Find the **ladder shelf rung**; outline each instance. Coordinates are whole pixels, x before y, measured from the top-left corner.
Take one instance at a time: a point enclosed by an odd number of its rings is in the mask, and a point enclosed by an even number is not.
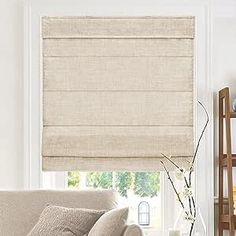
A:
[[[231,118],[236,118],[236,112],[231,112],[230,114]]]
[[[225,214],[223,215],[221,215],[221,222],[228,223],[230,219],[229,220],[229,215]],[[233,215],[233,221],[236,222],[236,215]]]
[[[236,154],[234,153],[231,154],[233,159],[234,157],[236,160]],[[223,154],[223,158],[227,158],[227,155],[229,154]]]
[[[236,118],[236,112],[230,112],[230,118]],[[225,115],[223,115],[223,118],[225,118]]]
[[[222,162],[222,166],[225,167],[229,166],[228,165],[228,164],[227,160],[223,160]],[[236,160],[232,160],[232,167],[236,167]]]
[[[230,222],[229,215],[222,215],[221,218],[221,222],[220,222],[223,229],[228,230],[229,230],[229,224]],[[236,227],[236,215],[234,215],[233,218],[232,222],[234,223],[234,227]]]
[[[228,163],[228,161],[227,154],[224,154],[223,156],[222,163],[221,161],[222,166],[226,167]],[[232,167],[236,167],[236,154],[232,154]]]

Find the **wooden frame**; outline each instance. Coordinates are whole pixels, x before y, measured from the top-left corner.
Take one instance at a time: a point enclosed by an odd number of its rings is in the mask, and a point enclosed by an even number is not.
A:
[[[224,229],[229,229],[229,236],[234,236],[236,219],[234,215],[233,190],[233,180],[232,167],[236,167],[236,154],[232,154],[231,135],[231,118],[236,118],[236,112],[231,112],[231,106],[229,89],[230,88],[226,87],[219,92],[219,226],[218,224],[219,232],[219,236],[223,236]],[[224,169],[225,167],[227,172],[228,202],[227,204],[228,208],[228,213],[224,212],[224,181]],[[224,139],[226,142],[226,149],[224,152]]]

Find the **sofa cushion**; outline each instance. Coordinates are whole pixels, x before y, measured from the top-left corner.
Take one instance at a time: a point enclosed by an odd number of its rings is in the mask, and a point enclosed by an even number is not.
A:
[[[141,228],[139,228],[141,227],[135,224],[131,224],[133,225],[127,225],[123,236],[143,236],[143,233]]]
[[[128,213],[129,209],[127,208],[120,208],[116,209],[109,211],[102,216],[101,217],[95,224],[89,233],[88,236],[121,236],[125,229],[128,216]]]
[[[100,190],[92,191],[94,190],[70,191],[39,190],[37,191],[0,191],[0,235],[13,236],[23,236],[27,234],[34,226],[38,222],[39,217],[43,210],[47,205],[55,205],[72,208],[81,208],[101,210],[110,210],[116,208],[118,200],[117,199],[117,192],[110,190]]]
[[[72,236],[83,236],[87,235],[93,226],[96,222],[106,211],[99,211],[86,209],[74,208],[68,208],[56,206],[47,206],[43,211],[37,223],[31,231],[27,236],[57,236],[61,235]]]

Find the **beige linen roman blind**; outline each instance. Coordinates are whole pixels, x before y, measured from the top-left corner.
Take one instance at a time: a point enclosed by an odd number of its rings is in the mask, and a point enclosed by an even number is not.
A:
[[[160,162],[161,152],[171,156],[182,165],[186,164],[193,151],[193,65],[194,17],[154,17],[120,18],[72,17],[42,17],[43,63],[43,134],[42,146],[43,170],[84,170],[88,171],[97,170],[157,170],[161,168]]]

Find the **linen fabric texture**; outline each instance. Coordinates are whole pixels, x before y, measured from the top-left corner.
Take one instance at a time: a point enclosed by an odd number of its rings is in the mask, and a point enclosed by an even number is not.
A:
[[[109,211],[102,216],[101,217],[95,224],[89,233],[88,236],[122,236],[125,230],[128,216],[129,209],[127,208],[119,208]]]
[[[27,236],[87,236],[89,232],[95,223],[106,211],[100,211],[88,209],[71,208],[67,208],[58,206],[47,206],[43,211],[37,223],[31,231]]]
[[[194,130],[193,126],[194,102],[194,53],[195,21],[194,17],[42,17],[43,103],[42,165],[44,170],[55,171],[69,171],[73,170],[90,171],[131,171],[135,170],[142,171],[163,170],[160,161],[163,153],[171,156],[178,165],[186,168],[193,153]]]

